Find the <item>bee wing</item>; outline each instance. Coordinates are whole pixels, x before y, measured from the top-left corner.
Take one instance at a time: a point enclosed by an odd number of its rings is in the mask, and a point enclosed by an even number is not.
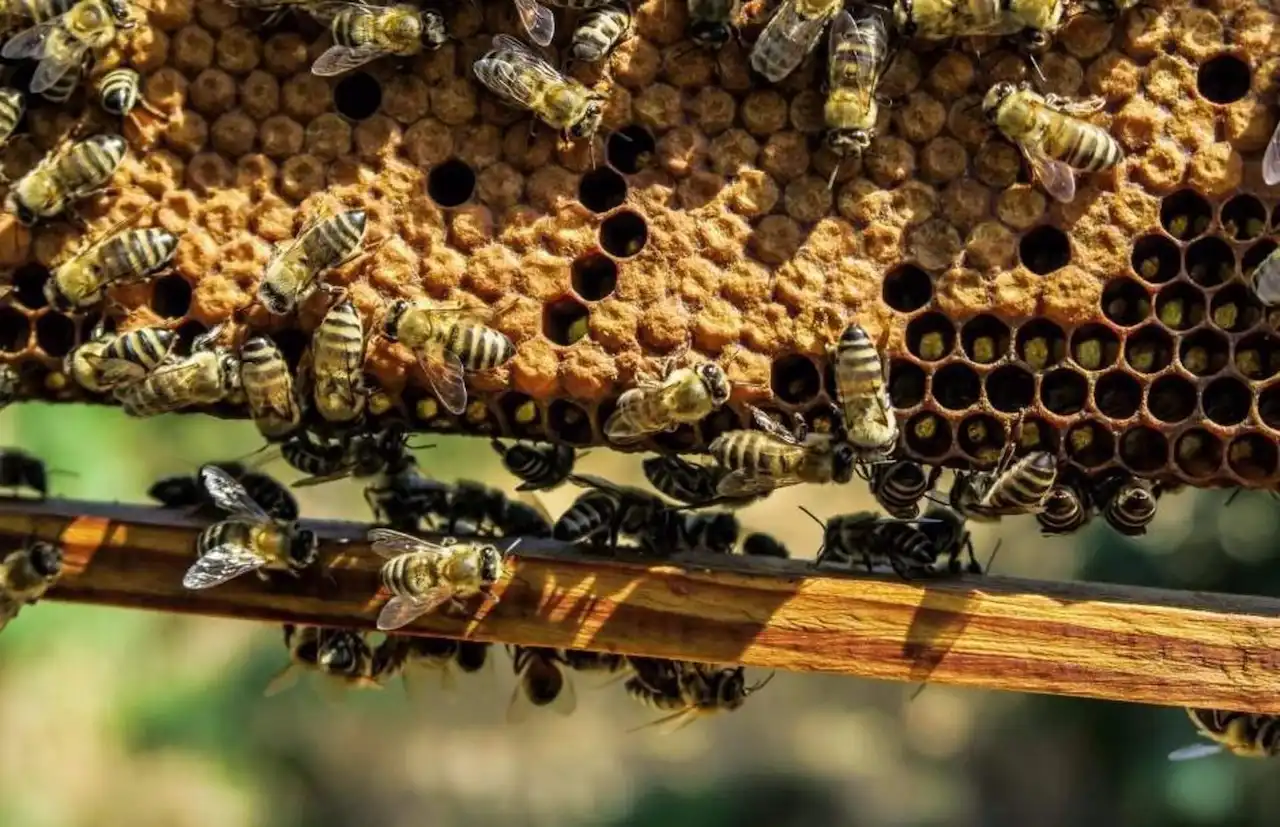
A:
[[[338,75],[368,63],[388,53],[382,48],[375,46],[364,46],[355,48],[335,44],[321,54],[312,67],[312,73],[317,76],[325,77]]]
[[[467,394],[464,379],[464,369],[459,357],[441,346],[433,356],[419,359],[434,392],[445,409],[456,416],[463,413],[466,407]]]
[[[326,25],[330,24],[339,13],[350,8],[369,10],[373,7],[361,3],[347,2],[340,0],[329,0],[329,2],[322,2],[310,4],[302,4],[307,13],[317,21]]]
[[[395,596],[389,599],[380,612],[377,621],[377,628],[382,631],[393,631],[406,625],[450,600],[453,595],[453,590],[444,584],[424,591],[420,597],[413,599]]]
[[[46,42],[52,33],[57,30],[61,23],[60,18],[54,18],[20,32],[8,40],[0,50],[0,57],[11,60],[22,59],[37,59],[43,56]]]
[[[790,445],[800,445],[795,435],[762,410],[750,405],[750,410],[754,421],[760,429],[772,436]]]
[[[1062,113],[1077,117],[1087,116],[1101,110],[1105,104],[1105,99],[1099,96],[1091,96],[1079,99],[1071,99],[1058,96],[1046,96],[1045,104]]]
[[[245,517],[262,522],[272,522],[271,518],[249,495],[241,484],[219,467],[207,463],[199,469],[199,476],[203,487],[217,506],[232,515]]]
[[[624,392],[619,398],[617,408],[605,423],[604,430],[606,437],[612,441],[622,443],[637,442],[647,436],[649,432],[643,429],[631,418],[627,414],[627,409],[637,403],[646,392],[645,388],[633,388]]]
[[[1021,145],[1023,152],[1036,178],[1050,195],[1062,203],[1070,203],[1074,198],[1076,190],[1075,172],[1067,163],[1046,156],[1041,149]]]
[[[1263,180],[1268,185],[1274,185],[1280,182],[1280,125],[1277,125],[1264,154],[1262,169]]]
[[[92,354],[85,354],[85,358],[95,363],[99,380],[104,385],[118,385],[131,383],[146,377],[146,371],[141,365],[124,359],[104,358],[99,358]]]
[[[202,367],[199,363],[189,358],[170,363],[159,368],[152,372],[148,378],[156,382],[164,382],[176,389],[180,388],[187,389],[192,383],[192,378],[200,374]],[[114,392],[115,397],[122,402],[128,413],[131,408],[129,390],[136,385],[118,386]],[[179,399],[186,397],[186,393],[178,392],[173,397]]]
[[[551,43],[555,32],[555,19],[552,11],[534,0],[513,0],[519,18],[522,25],[532,41],[539,46],[545,47]]]
[[[42,57],[29,87],[32,93],[38,94],[52,88],[66,75],[72,71],[79,71],[89,50],[88,46],[57,29],[47,40]]]
[[[292,687],[296,682],[303,668],[299,663],[291,662],[271,679],[265,688],[263,693],[264,697],[272,697]]]
[[[1223,751],[1222,745],[1214,743],[1196,743],[1175,750],[1168,755],[1168,761],[1181,761],[1197,759],[1217,754]]]
[[[522,491],[517,487],[517,492],[514,498],[515,499],[528,505],[546,520],[547,524],[554,526],[556,520],[551,515],[542,499],[535,492],[526,490]]]
[[[367,537],[373,551],[384,558],[390,559],[406,553],[420,553],[425,552],[438,553],[447,552],[449,548],[435,544],[412,535],[386,528],[373,528],[368,532]]]
[[[794,71],[818,43],[827,24],[840,8],[839,4],[830,4],[818,15],[808,16],[801,12],[796,2],[790,0],[782,5],[766,26],[754,48],[759,50],[761,42],[787,43],[786,55],[787,59],[773,77],[767,77],[772,82],[778,82]]]
[[[184,588],[196,590],[208,588],[219,585],[248,572],[261,568],[265,561],[249,549],[237,546],[225,545],[212,548],[192,565],[183,578]]]
[[[725,475],[717,485],[717,492],[720,496],[733,498],[740,497],[756,496],[767,493],[777,488],[798,484],[803,481],[796,477],[777,477],[764,473],[736,469]]]
[[[848,10],[841,10],[832,22],[828,39],[829,69],[829,81],[832,88],[843,86],[858,86],[873,90],[881,72],[883,54],[868,48],[840,49],[842,43],[860,41],[867,44],[888,41],[883,20],[880,15],[874,14],[860,20],[855,20]]]
[[[591,488],[599,490],[616,492],[621,490],[619,486],[603,478],[594,475],[573,473],[566,477],[572,482],[581,487]]]
[[[525,106],[530,104],[537,84],[530,83],[531,75],[544,83],[560,84],[564,81],[563,76],[553,67],[531,51],[522,42],[501,33],[493,38],[493,48],[504,52],[507,60],[503,62],[496,62],[487,79],[493,83],[493,91]]]

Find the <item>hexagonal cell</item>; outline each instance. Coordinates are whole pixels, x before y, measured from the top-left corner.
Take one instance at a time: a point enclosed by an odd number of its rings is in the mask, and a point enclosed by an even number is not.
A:
[[[636,174],[651,163],[656,149],[655,137],[644,127],[637,125],[630,125],[610,135],[606,145],[606,159],[608,164],[623,174]]]
[[[572,297],[562,297],[545,306],[543,316],[543,331],[548,340],[558,345],[570,345],[589,334],[589,309]]]
[[[620,206],[625,202],[627,194],[627,183],[623,176],[610,167],[603,166],[595,169],[582,176],[579,183],[578,199],[588,209],[596,213],[608,212]]]
[[[960,337],[963,350],[970,360],[978,364],[992,364],[1007,355],[1012,338],[1010,328],[1004,323],[991,315],[983,314],[970,319],[961,328]]]
[[[957,443],[961,451],[965,454],[977,465],[988,466],[994,464],[999,458],[1009,436],[1001,420],[987,414],[974,414],[963,419],[957,428]]]
[[[1040,225],[1022,236],[1019,246],[1019,257],[1023,264],[1034,273],[1041,275],[1047,275],[1069,264],[1071,256],[1070,244],[1067,235],[1060,229],[1051,225]]]
[[[208,328],[203,324],[195,320],[187,320],[175,329],[175,335],[174,353],[180,354],[189,354],[191,346],[196,338],[208,332]]]
[[[981,383],[977,372],[964,363],[956,362],[943,367],[933,375],[933,397],[942,407],[956,411],[961,411],[977,404],[981,396]]]
[[[986,377],[986,393],[988,401],[996,410],[1008,413],[1017,413],[1031,405],[1035,397],[1035,376],[1020,365],[1006,365],[996,369]]]
[[[1258,397],[1258,409],[1259,417],[1266,426],[1274,430],[1280,430],[1280,385],[1272,385],[1261,392]]]
[[[563,399],[558,399],[553,401],[548,409],[547,420],[548,435],[553,439],[558,439],[571,445],[582,446],[590,444],[593,438],[592,424],[588,412],[576,404]]]
[[[771,388],[776,398],[786,404],[801,407],[807,406],[815,399],[821,390],[821,377],[818,369],[812,360],[802,354],[792,354],[774,360],[771,369]]]
[[[1080,367],[1091,371],[1104,369],[1114,364],[1119,357],[1120,343],[1118,335],[1110,328],[1105,325],[1095,323],[1086,325],[1075,330],[1071,335],[1070,350],[1072,358]]]
[[[1153,473],[1164,467],[1168,461],[1169,446],[1166,437],[1158,431],[1147,427],[1136,427],[1126,430],[1121,436],[1119,446],[1119,457],[1131,470],[1140,473]]]
[[[1132,375],[1120,370],[1115,370],[1105,374],[1098,379],[1094,389],[1094,405],[1101,415],[1114,420],[1127,420],[1138,412],[1142,398],[1142,386]]]
[[[613,293],[617,286],[618,266],[611,258],[597,252],[587,254],[574,260],[571,270],[571,285],[578,297],[586,301],[599,301]]]
[[[15,271],[12,278],[14,294],[18,302],[30,309],[39,309],[47,306],[48,302],[43,290],[51,275],[49,269],[38,263],[34,262],[22,266]]]
[[[1187,420],[1195,411],[1197,394],[1195,386],[1188,380],[1175,374],[1168,374],[1157,379],[1150,387],[1147,405],[1150,414],[1159,421],[1174,424]]]
[[[904,359],[895,359],[890,362],[889,382],[888,386],[892,406],[898,409],[909,409],[918,405],[924,400],[926,384],[926,373],[920,366]]]
[[[1252,396],[1247,386],[1241,380],[1229,376],[1215,379],[1203,390],[1202,405],[1205,415],[1210,421],[1223,426],[1234,426],[1244,421],[1249,414],[1252,402]]]
[[[907,328],[906,337],[908,351],[921,360],[930,362],[939,360],[949,355],[954,348],[956,336],[954,327],[951,321],[941,313],[929,312],[911,321]]]
[[[24,351],[27,347],[30,337],[31,327],[27,316],[10,305],[0,309],[0,349],[6,352],[16,353]]]
[[[311,342],[311,336],[299,329],[291,327],[274,332],[271,337],[284,358],[291,372],[295,372]],[[368,387],[378,387],[376,382],[370,381]]]
[[[1247,433],[1234,438],[1227,447],[1227,462],[1231,470],[1242,479],[1255,482],[1267,479],[1274,475],[1280,465],[1280,455],[1274,442],[1259,434]]]
[[[1146,289],[1138,282],[1127,277],[1111,279],[1102,292],[1101,301],[1102,311],[1107,318],[1118,326],[1125,327],[1136,325],[1145,319],[1151,312],[1151,302]]]
[[[1214,475],[1221,467],[1223,460],[1223,445],[1221,440],[1206,430],[1199,428],[1194,428],[1185,432],[1177,438],[1174,444],[1174,461],[1179,469],[1190,478],[1205,478]]]
[[[1204,319],[1206,311],[1204,293],[1199,289],[1183,281],[1165,287],[1156,295],[1155,302],[1156,317],[1167,327],[1176,331],[1183,331],[1196,326]]]
[[[1221,209],[1221,223],[1224,233],[1238,241],[1246,241],[1256,238],[1264,233],[1268,228],[1267,210],[1262,201],[1254,195],[1242,194],[1231,198]]]
[[[1085,376],[1068,368],[1058,368],[1046,374],[1042,379],[1040,392],[1041,402],[1047,410],[1060,416],[1069,416],[1083,410],[1088,394],[1088,383]]]
[[[1259,241],[1248,248],[1241,258],[1241,269],[1243,276],[1247,279],[1251,279],[1256,269],[1278,246],[1276,242],[1268,238]],[[1280,217],[1280,210],[1276,213]]]
[[[1139,372],[1149,374],[1157,373],[1172,363],[1174,351],[1173,337],[1166,331],[1155,325],[1148,325],[1136,331],[1127,338],[1124,348],[1125,360],[1130,367]]]
[[[1137,276],[1150,283],[1164,283],[1179,275],[1181,264],[1181,252],[1174,241],[1162,233],[1153,233],[1142,237],[1134,243],[1131,258],[1131,265]]]
[[[1115,437],[1102,423],[1086,420],[1073,425],[1068,431],[1066,437],[1066,448],[1068,457],[1085,468],[1096,468],[1106,464],[1115,456]]]
[[[1017,328],[1015,355],[1034,370],[1041,371],[1058,364],[1065,358],[1066,348],[1066,338],[1061,327],[1054,323],[1045,319],[1035,319]]]
[[[536,402],[528,395],[513,391],[504,394],[499,398],[498,406],[507,428],[514,436],[526,437],[543,434],[541,413]]]
[[[1234,252],[1227,242],[1215,236],[1211,236],[1194,241],[1186,250],[1185,257],[1186,271],[1193,281],[1205,287],[1214,287],[1227,281],[1235,275],[1236,262]]]
[[[476,185],[476,174],[469,164],[455,158],[447,160],[433,167],[427,177],[427,191],[430,198],[442,208],[453,208],[465,204],[473,195]]]
[[[1045,421],[1037,417],[1031,417],[1022,419],[1017,431],[1016,437],[1018,450],[1022,452],[1044,451],[1057,455],[1060,445],[1060,437],[1057,429]]]
[[[709,445],[715,438],[727,432],[745,427],[743,421],[738,411],[728,406],[724,406],[702,420],[697,426],[700,442],[703,446]]]
[[[1176,240],[1186,241],[1196,237],[1208,230],[1212,220],[1212,208],[1208,200],[1194,190],[1184,189],[1162,199],[1160,218],[1162,227]]]
[[[950,451],[952,443],[952,434],[950,424],[939,415],[929,412],[921,412],[910,419],[905,428],[905,442],[908,449],[917,455],[926,458],[935,458],[943,456]]]
[[[1197,376],[1212,376],[1226,367],[1229,355],[1228,339],[1222,334],[1216,331],[1205,329],[1192,333],[1181,340],[1179,350],[1179,363],[1187,370]]]
[[[1215,293],[1210,304],[1210,320],[1217,327],[1229,333],[1239,333],[1250,329],[1260,322],[1263,316],[1263,308],[1250,288],[1236,281]]]
[[[336,110],[343,116],[354,121],[362,121],[372,116],[379,109],[382,98],[381,84],[372,74],[361,71],[343,76],[333,87],[333,99]]]
[[[175,273],[156,280],[153,285],[150,307],[160,316],[166,318],[183,318],[189,310],[192,299],[192,286],[185,278]]]
[[[905,313],[913,312],[925,306],[931,301],[933,293],[933,283],[927,272],[912,264],[901,264],[888,272],[882,282],[882,296],[885,303],[894,310]]]
[[[1235,343],[1233,360],[1237,370],[1248,379],[1256,381],[1268,379],[1280,371],[1280,338],[1274,334],[1259,332],[1245,337]]]
[[[1224,53],[1211,58],[1200,65],[1197,77],[1197,89],[1204,98],[1216,104],[1228,104],[1240,100],[1248,93],[1251,82],[1251,71],[1248,62],[1238,54]]]
[[[648,239],[647,225],[643,217],[637,213],[629,210],[624,210],[610,216],[603,221],[599,229],[600,246],[609,254],[616,258],[627,258],[638,254],[644,247]]]

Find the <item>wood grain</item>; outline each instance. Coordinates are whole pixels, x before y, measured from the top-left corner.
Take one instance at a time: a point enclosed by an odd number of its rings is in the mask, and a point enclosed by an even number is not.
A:
[[[802,562],[687,554],[660,565],[639,560],[587,557],[549,541],[525,540],[513,560],[514,575],[468,618],[429,615],[403,631],[529,645],[578,648],[723,663],[1140,702],[1280,713],[1280,600],[1078,583],[1041,582],[998,577],[906,582],[884,577],[817,576]],[[308,521],[322,538],[321,566],[297,579],[282,574],[265,583],[250,575],[210,590],[191,592],[181,586],[201,524],[160,509],[66,501],[33,502],[0,500],[0,547],[11,549],[33,536],[64,542],[68,569],[50,599],[266,621],[372,628],[378,608],[378,559],[363,541],[364,525]]]

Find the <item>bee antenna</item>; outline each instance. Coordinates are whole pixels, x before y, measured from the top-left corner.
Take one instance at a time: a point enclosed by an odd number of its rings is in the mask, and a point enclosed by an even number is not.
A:
[[[825,530],[826,528],[826,523],[819,518],[804,506],[800,504],[799,508],[802,511],[812,519]]]
[[[412,445],[406,442],[405,447],[411,450],[424,450],[433,449],[439,446],[435,444],[417,445]]]
[[[996,541],[995,546],[984,567],[984,573],[989,573],[991,569],[992,564],[1002,545],[1002,538]]]
[[[1047,85],[1047,80],[1044,75],[1038,62],[1035,58],[1034,55],[1028,54],[1027,57],[1033,68],[1041,83]]]
[[[1224,503],[1224,507],[1230,506],[1235,499],[1241,494],[1244,489],[1238,486],[1228,497]]]
[[[522,543],[523,537],[517,537],[503,552],[504,557],[510,554],[516,548]]]
[[[834,166],[828,182],[828,187],[829,191],[834,190],[834,185],[842,164],[843,159],[839,159]]]
[[[762,680],[744,690],[744,695],[749,695],[760,690],[772,680],[776,674],[776,670],[771,672],[768,676]]]
[[[911,695],[908,700],[908,703],[912,702],[917,699],[922,692],[928,687],[928,683],[923,681]]]
[[[81,475],[77,472],[60,469],[46,469],[46,476],[67,476],[77,478]]]
[[[943,499],[939,499],[935,492],[927,492],[924,498],[935,505],[945,506],[949,506],[949,502]]]

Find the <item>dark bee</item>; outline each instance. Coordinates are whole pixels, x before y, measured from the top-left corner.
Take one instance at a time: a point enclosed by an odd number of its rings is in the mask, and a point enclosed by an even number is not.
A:
[[[479,671],[485,666],[491,644],[477,641],[462,640],[457,642],[457,648],[454,660],[459,669],[466,673],[474,673]]]
[[[8,489],[12,492],[9,496],[15,496],[18,489],[26,488],[36,491],[41,499],[46,498],[48,488],[47,473],[44,463],[33,455],[16,448],[0,449],[0,488]]]
[[[616,550],[619,536],[634,537],[642,533],[659,513],[668,507],[661,499],[640,489],[619,486],[597,477],[576,474],[569,477],[572,482],[590,489],[582,494],[558,520],[553,528],[553,538],[570,543],[591,542],[598,547]]]
[[[836,516],[824,524],[814,515],[809,515],[824,528],[823,544],[814,563],[814,567],[851,570],[856,559],[860,559],[865,565],[868,572],[874,572],[877,565],[887,565],[904,580],[933,574],[940,551],[929,536],[909,522],[880,517],[872,511]]]
[[[669,714],[644,726],[654,726],[669,722],[677,723],[677,729],[704,715],[739,709],[750,695],[767,685],[773,675],[754,685],[746,686],[744,667],[719,668],[709,664],[651,659],[631,659],[636,675],[625,682],[625,689],[628,695],[643,705]]]
[[[506,511],[508,499],[503,492],[473,480],[460,480],[454,485],[449,504],[446,534],[456,534],[461,523],[469,533],[493,533],[501,522]]]
[[[1158,486],[1125,474],[1113,474],[1097,482],[1094,491],[1103,517],[1116,531],[1128,536],[1139,536],[1146,533],[1146,528],[1154,518],[1161,490]]]
[[[770,535],[764,533],[757,532],[747,535],[743,542],[742,549],[743,554],[750,556],[769,557],[784,559],[788,559],[790,555],[786,546]]]
[[[725,554],[733,553],[740,534],[740,526],[736,517],[730,512],[692,513],[669,508],[664,508],[654,514],[649,523],[638,537],[642,549],[651,554],[665,556],[687,551],[698,551]]]
[[[882,508],[893,517],[909,520],[919,515],[919,503],[934,486],[942,471],[941,467],[935,467],[927,473],[920,464],[905,459],[891,462],[870,464],[859,468],[857,473],[868,481],[873,495]]]
[[[969,574],[983,574],[983,568],[976,559],[970,533],[966,529],[964,516],[947,506],[932,503],[926,510],[922,518],[916,526],[920,532],[930,539],[939,558],[945,556],[948,560],[948,573],[957,574],[961,571],[960,557],[962,553],[966,554],[969,561],[965,569]]]
[[[387,465],[378,484],[367,487],[363,493],[377,522],[399,531],[411,533],[423,530],[424,522],[432,529],[432,516],[447,514],[452,486],[425,476],[418,471],[416,459],[407,452]]]
[[[627,656],[608,652],[600,652],[571,649],[565,649],[560,652],[561,660],[571,669],[581,672],[601,672],[609,674],[621,673],[629,668]]]
[[[45,541],[32,539],[21,548],[10,552],[0,560],[0,631],[16,617],[23,607],[37,602],[53,584],[62,572],[64,559],[62,549],[58,546]]]
[[[343,435],[341,439],[319,442],[304,430],[286,439],[281,446],[281,453],[291,466],[309,476],[294,483],[293,487],[311,486],[346,477],[369,478],[384,472],[388,465],[399,461],[407,449],[406,432],[398,426],[379,431],[357,432]]]
[[[367,688],[379,688],[383,678],[391,675],[378,672],[380,664],[363,634],[353,630],[284,624],[284,638],[290,654],[290,662],[266,687],[264,695],[272,696],[292,686],[300,672],[306,669],[314,669],[349,686]]]
[[[505,536],[524,536],[538,538],[548,538],[552,536],[553,521],[544,509],[535,505],[508,498],[497,529]]]
[[[1176,750],[1169,755],[1169,760],[1180,761],[1204,757],[1226,751],[1239,757],[1260,758],[1273,757],[1280,754],[1280,716],[1195,708],[1185,709],[1201,736],[1210,739],[1210,743],[1198,743]]]
[[[242,485],[253,500],[260,504],[269,515],[279,520],[292,521],[299,517],[298,504],[288,488],[270,476],[260,472],[249,470],[239,462],[224,462],[214,464]],[[209,519],[220,519],[223,513],[214,503],[201,483],[198,474],[172,476],[160,479],[148,489],[147,496],[170,509],[191,509],[193,516]]]
[[[492,447],[502,458],[504,467],[523,482],[516,487],[516,491],[550,490],[562,484],[573,470],[576,452],[572,446],[557,444],[539,445],[525,441],[520,441],[509,447],[496,438],[491,440]]]
[[[676,455],[660,455],[644,459],[642,463],[643,473],[652,486],[666,496],[681,503],[698,506],[713,504],[732,509],[743,507],[760,499],[762,495],[752,495],[740,497],[721,496],[718,492],[719,483],[730,472],[722,466],[691,462]]]
[[[514,646],[508,648],[517,678],[517,682],[508,707],[508,721],[515,723],[525,720],[531,710],[546,708],[561,714],[570,714],[576,706],[576,697],[572,682],[564,668],[566,665],[558,650],[538,647]]]
[[[1091,518],[1093,505],[1086,481],[1072,475],[1060,478],[1050,490],[1041,511],[1036,514],[1036,519],[1040,523],[1043,533],[1048,535],[1073,533],[1083,527]]]
[[[1053,455],[1044,451],[1033,452],[1015,461],[1011,452],[1015,444],[1012,440],[993,472],[958,472],[949,495],[951,506],[970,520],[995,521],[1002,516],[1039,512],[1057,479],[1057,466]]]

